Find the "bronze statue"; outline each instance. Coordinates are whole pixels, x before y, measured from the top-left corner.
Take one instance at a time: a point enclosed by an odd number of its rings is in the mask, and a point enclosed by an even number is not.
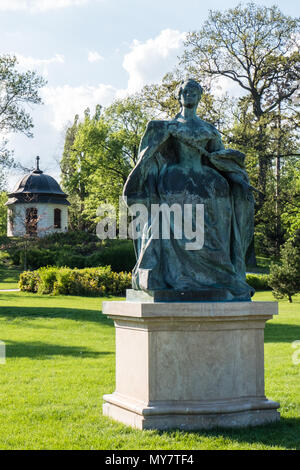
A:
[[[151,204],[189,205],[195,210],[197,204],[204,206],[204,245],[198,249],[187,249],[187,243],[192,242],[184,236],[180,239],[174,236],[174,220],[171,224],[170,239],[157,238],[153,236],[153,220],[149,217],[141,228],[142,236],[134,241],[137,257],[137,262],[133,272],[133,288],[148,291],[166,290],[196,293],[197,300],[214,300],[219,301],[250,300],[254,290],[246,283],[245,270],[245,258],[253,237],[254,201],[244,163],[245,155],[238,151],[224,148],[219,132],[213,125],[202,120],[195,113],[202,94],[202,87],[195,80],[189,79],[182,82],[178,91],[178,97],[181,107],[180,111],[172,121],[150,121],[140,145],[138,162],[129,176],[124,188],[124,193],[129,207],[136,203],[143,203],[151,214]],[[196,211],[190,213],[192,227],[196,226]]]

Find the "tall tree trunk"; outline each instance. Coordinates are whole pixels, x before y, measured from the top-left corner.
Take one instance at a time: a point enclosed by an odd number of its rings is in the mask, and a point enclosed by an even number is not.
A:
[[[266,189],[267,179],[267,172],[269,163],[266,156],[265,139],[266,125],[261,122],[262,114],[257,112],[256,116],[259,124],[258,129],[258,143],[257,147],[258,155],[258,188],[262,194],[259,194],[258,201],[258,210],[262,208],[265,200]]]
[[[281,151],[281,137],[282,133],[281,124],[281,108],[279,103],[278,108],[278,112],[277,127],[278,133],[277,140],[277,150],[275,172],[276,183],[275,196],[275,206],[276,222],[275,220],[276,226],[276,255],[278,256],[280,255],[281,235],[281,215],[280,192],[281,167],[281,157],[280,159]]]

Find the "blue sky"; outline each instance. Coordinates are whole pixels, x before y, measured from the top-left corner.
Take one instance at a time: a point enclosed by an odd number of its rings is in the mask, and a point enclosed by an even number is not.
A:
[[[17,55],[21,69],[35,69],[49,81],[42,91],[44,105],[31,109],[35,126],[33,139],[15,135],[10,136],[11,147],[15,149],[15,157],[25,165],[32,166],[36,155],[41,155],[41,167],[57,178],[59,174],[58,162],[61,155],[65,129],[76,113],[81,114],[88,105],[92,108],[98,103],[107,106],[116,98],[131,92],[138,91],[144,84],[159,81],[166,72],[172,70],[177,61],[177,57],[182,51],[182,44],[186,32],[200,28],[207,17],[209,9],[223,10],[247,2],[211,0],[207,2],[198,0],[0,0],[1,30],[0,34],[1,54],[12,53]],[[300,14],[297,0],[264,0],[253,2],[265,6],[278,5],[283,13],[293,16]],[[9,180],[10,190],[21,175],[11,174]]]

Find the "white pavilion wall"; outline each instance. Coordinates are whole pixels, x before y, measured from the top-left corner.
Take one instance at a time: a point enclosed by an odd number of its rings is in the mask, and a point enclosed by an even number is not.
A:
[[[8,217],[7,236],[24,236],[26,233],[26,226],[25,222],[26,218],[26,209],[31,208],[36,208],[38,212],[37,232],[37,236],[42,237],[51,233],[61,233],[68,230],[68,206],[64,205],[45,203],[27,204],[15,204],[8,209]],[[61,228],[54,228],[54,209],[61,209]],[[13,226],[10,221],[12,216],[13,222]]]

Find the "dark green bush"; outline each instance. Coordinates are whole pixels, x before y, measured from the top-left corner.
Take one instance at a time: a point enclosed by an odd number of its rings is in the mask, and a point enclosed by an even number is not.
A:
[[[47,249],[43,249],[35,247],[30,247],[26,249],[26,253],[24,249],[20,253],[20,265],[25,267],[25,257],[27,261],[26,264],[29,269],[33,270],[37,269],[42,266],[54,265],[55,261],[55,253],[54,253]]]
[[[88,267],[99,266],[103,266],[110,265],[113,271],[118,272],[124,271],[131,272],[136,262],[136,260],[132,240],[127,242],[119,243],[109,245],[102,248],[98,250],[90,256],[86,257],[85,266]]]
[[[4,251],[0,251],[0,266],[7,266],[12,264],[11,261],[10,257],[8,253]]]
[[[64,250],[66,249],[62,250],[57,253],[55,265],[58,266],[62,267],[66,266],[70,268],[83,268],[86,266],[85,261],[86,261],[86,257],[82,255],[78,254],[75,253],[70,250]]]
[[[296,233],[295,238],[289,240],[281,247],[280,254],[280,264],[272,263],[270,269],[269,284],[273,290],[273,294],[275,298],[279,299],[287,297],[291,303],[292,301],[292,296],[300,292],[300,231]]]
[[[10,258],[12,261],[13,265],[18,266],[22,265],[21,264],[21,259],[22,249],[18,248],[16,249],[8,249],[7,252],[8,253]],[[23,266],[24,268],[24,265]]]
[[[8,254],[9,260],[13,265],[33,270],[45,266],[66,266],[72,268],[82,269],[86,267],[111,266],[113,271],[117,272],[126,271],[128,272],[132,270],[136,262],[132,240],[99,240],[95,234],[83,232],[67,232],[60,234],[54,234],[40,238],[12,238],[2,237],[3,243],[1,250]],[[27,262],[25,264],[25,258],[27,258]]]
[[[100,241],[99,240],[96,235],[96,234],[83,231],[70,231],[62,233],[56,233],[48,235],[40,239],[40,243],[44,246],[50,246],[54,244],[58,244],[60,246],[64,246],[68,245],[70,246],[87,244],[88,243]]]

